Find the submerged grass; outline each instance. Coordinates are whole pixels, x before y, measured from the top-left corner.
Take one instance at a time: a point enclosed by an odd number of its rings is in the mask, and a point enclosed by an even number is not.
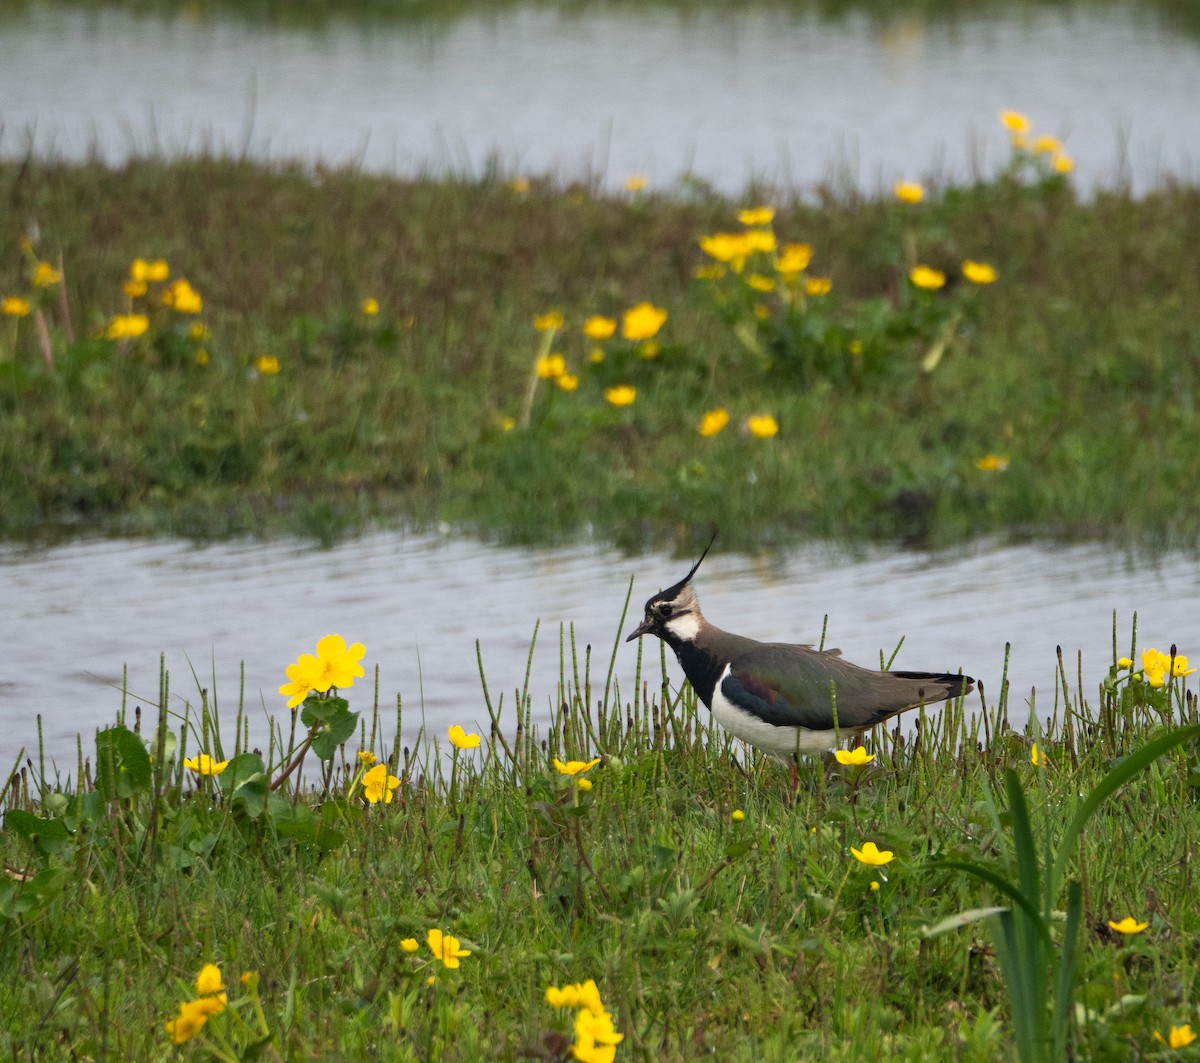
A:
[[[185,1050],[203,1058],[567,1059],[578,1042],[570,1014],[547,1003],[546,989],[593,980],[621,1040],[617,1059],[1009,1059],[1019,1036],[989,933],[971,910],[1012,903],[1008,895],[956,869],[969,862],[1026,884],[1031,839],[1067,838],[1052,881],[1078,880],[1078,984],[1065,1031],[1074,1058],[1131,1059],[1187,1042],[1196,1012],[1197,745],[1194,738],[1140,770],[1095,810],[1075,842],[1078,801],[1134,752],[1198,719],[1183,657],[1149,654],[1137,675],[1115,656],[1091,705],[1065,674],[1023,734],[1008,727],[1006,699],[941,706],[911,729],[868,736],[876,760],[864,765],[805,760],[793,795],[784,768],[731,742],[668,676],[665,660],[647,661],[630,692],[601,679],[591,654],[562,633],[563,670],[546,729],[532,724],[533,691],[521,689],[507,706],[483,689],[491,724],[474,752],[468,734],[400,749],[401,713],[375,702],[306,782],[284,770],[300,742],[286,721],[252,773],[237,721],[214,717],[206,699],[144,737],[113,727],[69,778],[28,761],[5,786],[0,923],[2,1050],[15,1058],[149,1058],[162,1055],[190,1005],[214,1010]],[[391,801],[366,781],[359,748],[381,757],[375,782],[395,773]],[[197,746],[230,764],[217,776],[183,768]],[[961,931],[931,936],[925,930],[961,912]],[[1071,933],[1050,915],[1045,930],[1050,948]],[[215,991],[210,963],[218,966],[229,1006],[212,1005]]]

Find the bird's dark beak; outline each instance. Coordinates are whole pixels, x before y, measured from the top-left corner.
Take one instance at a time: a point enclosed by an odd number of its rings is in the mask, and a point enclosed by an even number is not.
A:
[[[626,637],[626,642],[632,641],[643,635],[651,632],[652,628],[652,622],[648,617]]]

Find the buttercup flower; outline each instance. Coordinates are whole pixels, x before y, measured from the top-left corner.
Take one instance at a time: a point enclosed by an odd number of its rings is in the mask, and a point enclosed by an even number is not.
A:
[[[379,763],[364,774],[362,780],[364,793],[369,803],[374,804],[382,802],[386,804],[392,802],[394,792],[400,784],[400,779],[388,773],[387,764]]]
[[[114,315],[105,331],[105,337],[111,339],[129,339],[141,337],[148,330],[149,322],[147,315],[142,314]]]
[[[1132,916],[1128,916],[1117,922],[1108,919],[1107,925],[1114,931],[1127,936],[1138,934],[1144,931],[1149,926],[1148,922],[1138,922]]]
[[[400,946],[403,951],[410,954],[418,951],[420,947],[418,941],[414,938],[405,938],[400,941]]]
[[[1037,154],[1055,154],[1061,151],[1062,145],[1058,138],[1048,134],[1044,134],[1037,137],[1032,146],[1032,151]]]
[[[988,472],[1001,472],[1007,470],[1011,460],[1006,456],[994,454],[988,454],[976,460],[974,464],[977,469]]]
[[[1013,134],[1024,134],[1028,132],[1030,128],[1030,123],[1028,118],[1024,115],[1018,112],[1010,110],[1001,111],[1000,121],[1009,132]]]
[[[769,225],[773,221],[775,210],[767,205],[762,207],[740,210],[737,216],[740,223],[751,228]]]
[[[592,790],[593,784],[590,780],[585,777],[577,777],[575,784],[577,789],[583,792],[588,792]]]
[[[200,1002],[196,1001],[181,1003],[179,1014],[174,1018],[166,1022],[166,1029],[174,1044],[181,1045],[190,1040],[198,1034],[206,1023],[208,1016],[207,1010],[200,1006]]]
[[[622,337],[634,342],[655,337],[668,317],[668,312],[646,301],[624,312],[622,323]]]
[[[439,929],[430,929],[427,936],[427,944],[437,959],[441,961],[447,969],[457,969],[460,965],[460,959],[471,954],[470,950],[461,949],[459,939],[450,935],[446,935]]]
[[[770,438],[778,433],[779,427],[775,417],[769,414],[762,414],[749,417],[747,421],[747,427],[750,434],[756,438],[763,439]]]
[[[766,292],[774,291],[776,284],[775,279],[758,274],[750,274],[747,278],[747,282],[748,286],[757,291]]]
[[[378,759],[374,753],[366,750],[360,750],[357,755],[359,760],[364,766],[369,767],[377,763]]]
[[[867,841],[863,845],[861,850],[851,847],[851,853],[859,861],[870,866],[882,866],[892,861],[895,854],[891,851],[880,851],[873,841]]]
[[[509,181],[509,188],[515,194],[521,196],[528,194],[531,186],[530,181],[526,178],[520,176]]]
[[[148,261],[141,258],[135,258],[131,264],[130,269],[130,277],[133,281],[145,283],[149,282],[158,283],[167,280],[170,274],[169,264],[164,260],[160,259]]]
[[[378,315],[380,307],[377,298],[369,297],[364,299],[361,305],[362,313],[366,316],[372,317]]]
[[[201,296],[192,287],[186,279],[180,278],[162,293],[161,302],[181,314],[191,315],[200,313],[203,306]]]
[[[32,284],[36,287],[48,287],[60,283],[62,279],[62,273],[46,261],[38,261],[36,265],[32,279]]]
[[[1037,743],[1033,742],[1031,750],[1031,762],[1034,766],[1043,767],[1048,764],[1048,757],[1044,752],[1040,752]]]
[[[471,749],[480,746],[481,739],[479,735],[474,733],[467,734],[462,726],[456,724],[450,727],[448,733],[449,738],[452,744],[459,749]]]
[[[722,407],[707,411],[702,417],[698,429],[699,433],[704,437],[710,437],[715,435],[725,428],[730,419],[728,411]]]
[[[739,809],[736,809],[731,812],[731,820],[736,823],[743,822],[746,818],[743,810]]]
[[[554,379],[562,375],[565,371],[565,360],[561,354],[554,353],[540,356],[535,361],[535,369],[539,379]]]
[[[702,237],[699,242],[702,250],[705,254],[719,262],[727,263],[736,272],[741,272],[748,257],[752,254],[754,249],[745,233],[717,233],[709,236]]]
[[[212,995],[224,992],[224,988],[221,972],[217,965],[209,963],[202,968],[197,977],[196,983],[197,993],[202,996]]]
[[[279,358],[274,355],[263,354],[256,357],[255,364],[256,371],[261,375],[266,376],[278,374],[280,372],[281,366]]]
[[[644,190],[647,184],[647,179],[644,175],[638,174],[630,174],[625,181],[625,187],[627,191],[636,192]]]
[[[551,311],[538,315],[533,318],[533,327],[538,331],[556,331],[562,329],[564,322],[564,318],[562,313],[556,309]]]
[[[868,754],[864,747],[858,746],[851,750],[836,749],[834,756],[837,762],[842,765],[853,766],[863,766],[875,760],[875,754]]]
[[[630,385],[619,385],[608,388],[604,391],[604,398],[611,404],[618,407],[628,406],[636,400],[636,389]]]
[[[1132,659],[1128,657],[1120,657],[1117,662],[1117,666],[1119,670],[1126,670],[1131,668],[1133,663]]]
[[[561,390],[569,392],[576,390],[579,383],[579,379],[577,375],[564,372],[555,379],[555,383]]]
[[[1073,159],[1069,156],[1063,153],[1059,153],[1054,156],[1052,164],[1055,171],[1060,174],[1066,174],[1073,171],[1075,164]]]
[[[565,775],[577,776],[590,770],[598,764],[601,758],[597,757],[589,761],[585,761],[571,760],[565,763],[556,758],[553,759],[553,764],[557,771]]]
[[[829,294],[832,288],[832,282],[830,278],[826,277],[810,277],[806,282],[805,288],[806,292],[809,296],[817,297]]]
[[[997,278],[997,273],[994,267],[988,264],[971,260],[967,260],[962,263],[962,272],[965,278],[970,282],[977,285],[985,285],[993,283]]]
[[[220,775],[226,768],[230,760],[216,761],[208,754],[203,753],[191,758],[185,758],[184,766],[199,775]]]
[[[582,331],[587,338],[597,340],[610,338],[616,330],[616,323],[615,319],[600,315],[594,315],[589,317],[583,322]]]
[[[775,260],[775,267],[778,273],[787,276],[793,276],[802,272],[807,268],[811,260],[813,252],[811,245],[802,243],[791,243],[782,246]]]
[[[894,185],[894,193],[896,198],[906,203],[913,204],[920,203],[924,197],[924,190],[922,185],[916,182],[899,181]]]
[[[30,311],[30,305],[28,300],[20,297],[10,296],[0,300],[0,313],[6,316],[13,317],[22,317],[28,315]]]
[[[925,265],[918,265],[910,270],[908,275],[911,282],[917,287],[928,290],[937,290],[944,286],[946,279],[943,272]]]

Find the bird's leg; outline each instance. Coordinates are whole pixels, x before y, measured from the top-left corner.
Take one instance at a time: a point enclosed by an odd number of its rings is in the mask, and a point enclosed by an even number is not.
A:
[[[793,753],[789,759],[789,771],[790,793],[793,799],[798,794],[799,786],[797,756]]]

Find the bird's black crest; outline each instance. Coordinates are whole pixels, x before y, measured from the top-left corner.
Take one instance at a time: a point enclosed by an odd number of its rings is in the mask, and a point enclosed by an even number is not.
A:
[[[685,577],[672,586],[660,593],[659,598],[666,601],[672,600],[682,589],[688,585],[714,543],[718,533],[715,530],[711,538],[698,559],[693,565]]]

